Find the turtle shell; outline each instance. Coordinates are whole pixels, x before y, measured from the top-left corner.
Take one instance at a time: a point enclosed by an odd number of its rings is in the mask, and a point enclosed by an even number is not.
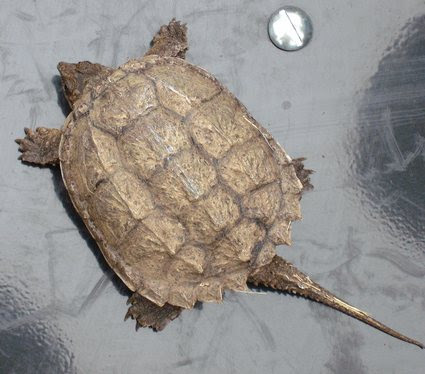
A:
[[[178,58],[149,56],[142,59],[130,61],[116,70],[105,81],[85,92],[66,121],[60,149],[62,175],[72,201],[101,250],[108,263],[129,288],[159,305],[170,304],[190,309],[197,301],[220,301],[223,289],[244,290],[249,272],[270,262],[275,254],[275,245],[290,244],[290,221],[300,219],[299,196],[302,187],[289,157],[272,136],[252,118],[242,104],[209,73]]]

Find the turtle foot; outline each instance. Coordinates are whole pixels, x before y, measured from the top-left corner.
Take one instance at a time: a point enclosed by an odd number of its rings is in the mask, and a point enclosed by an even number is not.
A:
[[[130,317],[136,320],[136,330],[140,327],[150,327],[156,331],[162,331],[168,323],[176,318],[180,315],[182,308],[168,304],[168,303],[161,307],[147,299],[134,292],[127,302],[132,304],[129,308],[124,320]]]
[[[15,141],[19,146],[19,151],[23,153],[18,158],[23,161],[41,166],[51,165],[55,165],[59,163],[59,145],[61,137],[61,130],[41,127],[39,127],[34,131],[28,128],[24,129],[26,137],[22,139],[16,139]]]
[[[187,27],[179,21],[177,21],[173,18],[168,25],[163,25],[158,32],[154,37],[151,43],[151,47],[145,55],[155,55],[177,57],[184,59],[185,58],[185,54],[188,48],[187,35]]]

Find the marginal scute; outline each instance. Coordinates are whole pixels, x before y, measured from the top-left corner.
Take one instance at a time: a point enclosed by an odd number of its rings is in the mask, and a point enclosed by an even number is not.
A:
[[[269,237],[272,242],[277,245],[284,244],[291,245],[291,221],[284,216],[280,216],[276,218],[276,219],[273,225],[269,231]]]
[[[198,295],[197,297],[199,301],[206,302],[218,302],[222,300],[223,284],[219,282],[221,281],[215,280],[208,281],[208,280],[199,284],[198,289]]]
[[[79,164],[82,169],[82,173],[81,174],[85,176],[86,185],[88,190],[90,194],[94,193],[99,182],[107,178],[107,173],[103,167],[98,155],[95,145],[93,141],[90,129],[86,128],[82,136],[81,148],[80,157],[82,157],[82,163]]]
[[[282,193],[285,194],[300,194],[303,188],[302,184],[298,178],[297,178],[294,166],[292,164],[288,164],[287,166],[282,168],[281,175],[281,185]]]
[[[264,266],[270,263],[276,254],[275,244],[269,240],[267,240],[263,245],[256,258],[254,262],[254,266],[257,267],[255,268]]]
[[[142,287],[137,290],[138,293],[160,306],[162,306],[168,301],[170,301],[171,295],[169,285],[161,279],[161,280],[156,278],[154,273],[147,272],[143,277]],[[150,258],[147,262],[153,262]],[[171,303],[174,305],[179,305],[177,304]]]
[[[187,121],[194,139],[197,143],[201,145],[209,155],[216,158],[220,158],[234,145],[244,143],[252,137],[259,134],[258,130],[252,126],[249,122],[241,120],[243,118],[242,109],[236,100],[226,91],[225,91],[200,107]]]
[[[282,198],[282,208],[281,213],[287,220],[292,221],[300,220],[302,217],[299,202],[299,193],[297,194],[291,194],[287,193],[289,194],[284,194]]]
[[[222,177],[227,184],[238,193],[242,194],[257,187],[271,182],[275,180],[279,177],[279,173],[278,166],[273,158],[273,154],[267,144],[263,142],[259,136],[247,144],[239,148],[236,145],[225,158],[221,160],[219,170]]]
[[[121,66],[120,68],[116,69],[112,74],[107,77],[107,83],[111,85],[116,83],[126,76],[128,73],[128,71],[123,70]],[[101,89],[102,88],[102,84],[98,87]],[[98,96],[100,92],[101,91],[98,91]]]
[[[110,135],[92,126],[91,130],[93,142],[96,148],[96,152],[103,167],[107,173],[114,173],[122,167],[120,159],[120,154],[115,139]]]
[[[230,276],[224,278],[224,284],[225,288],[226,288],[237,291],[248,291],[249,289],[247,285],[248,270],[249,269],[246,268],[242,269],[238,270],[240,271],[233,271]]]
[[[171,285],[171,289],[169,293],[168,299],[170,304],[178,306],[185,308],[192,308],[197,300],[195,293],[195,289],[192,287],[180,287]]]
[[[250,124],[258,129],[262,136],[264,141],[272,151],[273,155],[276,160],[278,164],[284,168],[292,163],[292,160],[279,143],[263,128],[247,113],[243,113],[243,121],[249,122]],[[236,117],[238,117],[240,113],[236,113]]]
[[[81,206],[83,212],[80,214],[87,214],[87,203],[96,187],[98,181],[95,175],[102,172],[98,169],[104,170],[97,155],[97,151],[93,144],[91,140],[91,132],[88,126],[88,118],[84,117],[77,121],[80,124],[69,138],[70,141],[66,142],[66,158],[62,156],[61,163],[61,168],[66,168],[73,177],[65,182],[69,191],[76,191],[71,193],[78,193]],[[65,125],[75,126],[75,120],[72,116],[68,116]],[[81,141],[74,141],[74,139],[84,139]]]
[[[155,82],[157,92],[160,103],[165,107],[185,117],[193,107],[210,98],[220,91],[220,87],[212,83],[210,79],[201,74],[196,70],[191,70],[177,64],[155,64],[144,73]]]

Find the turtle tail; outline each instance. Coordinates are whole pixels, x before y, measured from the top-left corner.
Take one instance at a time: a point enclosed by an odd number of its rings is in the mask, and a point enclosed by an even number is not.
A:
[[[379,330],[396,338],[424,349],[425,347],[422,343],[405,336],[379,322],[366,313],[350,305],[322,287],[313,281],[290,263],[276,255],[271,263],[258,269],[249,276],[248,282],[257,286],[263,286],[305,297],[328,306],[342,312],[363,322]]]

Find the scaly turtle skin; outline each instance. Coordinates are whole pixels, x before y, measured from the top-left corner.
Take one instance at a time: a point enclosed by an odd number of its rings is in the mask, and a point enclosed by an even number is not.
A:
[[[243,105],[210,74],[184,60],[187,43],[185,26],[173,20],[154,37],[152,47],[143,58],[131,60],[116,70],[87,62],[75,64],[59,63],[58,68],[62,77],[65,95],[73,111],[67,118],[63,130],[40,128],[35,132],[25,129],[27,138],[19,140],[22,160],[41,165],[60,164],[64,182],[75,207],[98,244],[107,262],[134,294],[129,300],[131,304],[127,316],[137,319],[138,325],[162,329],[167,322],[177,317],[183,308],[190,309],[199,301],[221,301],[223,290],[246,290],[247,282],[298,294],[331,306],[398,338],[421,347],[420,343],[397,333],[329,293],[276,254],[275,245],[290,244],[290,223],[301,218],[299,202],[303,188],[309,187],[308,171],[303,169],[302,160],[292,160],[266,130],[251,117]]]

